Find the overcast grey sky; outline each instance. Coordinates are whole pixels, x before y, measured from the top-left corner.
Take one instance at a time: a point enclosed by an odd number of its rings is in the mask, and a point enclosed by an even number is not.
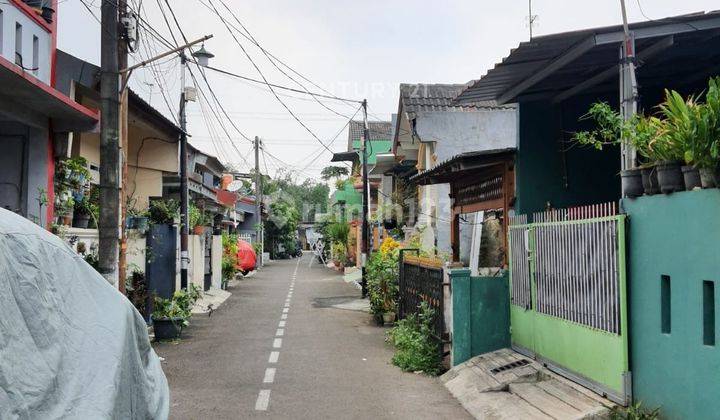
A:
[[[521,42],[528,40],[528,0],[405,1],[281,0],[251,1],[225,0],[249,31],[263,47],[312,81],[339,96],[368,100],[372,119],[388,119],[397,109],[399,83],[462,83],[479,78]],[[237,127],[250,138],[257,135],[264,139],[267,151],[284,163],[269,157],[261,165],[272,173],[279,167],[303,171],[298,178],[316,177],[329,160],[331,155],[299,125],[265,87],[208,72],[210,83]],[[202,4],[205,0],[169,0],[187,37],[191,39],[214,33],[214,38],[206,43],[206,48],[217,55],[211,65],[255,78],[260,76],[218,18]],[[538,17],[534,31],[535,36],[592,27],[619,24],[621,19],[619,0],[533,0],[533,11]],[[251,145],[229,123],[224,122],[235,146],[211,115],[209,125],[205,122],[200,104],[196,102],[188,105],[189,125],[193,145],[243,170],[248,169],[242,158],[252,161]],[[59,9],[59,48],[94,63],[99,64],[100,31],[98,23],[78,0],[63,0]],[[180,86],[178,58],[161,62],[155,75],[149,70],[137,71],[130,86],[168,116],[176,112]],[[347,120],[323,107],[311,98],[294,94],[280,97],[325,143],[337,134]],[[651,20],[674,15],[717,9],[717,2],[710,0],[627,0],[630,21],[645,20],[639,6]],[[238,38],[270,82],[297,87],[274,67],[258,49],[244,38]],[[131,5],[142,1],[143,18],[167,38],[169,33],[158,7],[158,0],[131,0]],[[348,104],[331,101],[323,102],[339,114],[350,116],[357,110]],[[166,49],[155,40],[146,38],[140,48],[142,55]],[[346,128],[330,147],[337,152],[346,148],[347,132]],[[101,0],[85,0],[98,17]],[[160,93],[160,84],[170,99],[173,111],[166,106]],[[131,55],[131,61],[140,60],[140,53]],[[308,84],[310,90],[319,90]]]

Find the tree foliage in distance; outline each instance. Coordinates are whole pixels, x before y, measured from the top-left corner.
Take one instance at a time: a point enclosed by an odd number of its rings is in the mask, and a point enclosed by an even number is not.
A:
[[[344,176],[349,176],[349,170],[347,167],[339,166],[329,166],[324,168],[321,172],[321,177],[323,180],[338,179]]]

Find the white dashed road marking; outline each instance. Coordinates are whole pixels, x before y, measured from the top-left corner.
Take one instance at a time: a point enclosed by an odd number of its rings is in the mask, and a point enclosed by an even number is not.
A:
[[[286,322],[285,320],[281,320],[277,326],[282,328],[286,326]]]
[[[284,334],[284,329],[277,329],[276,334],[276,336],[283,336]]]
[[[278,362],[279,356],[279,352],[277,351],[272,351],[269,358],[268,363],[272,363],[273,364]]]
[[[265,372],[265,375],[263,381],[265,383],[273,383],[275,378],[276,368],[267,368]]]
[[[268,389],[264,390],[260,390],[255,406],[255,410],[262,411],[266,411],[268,407],[270,399],[270,391],[271,390]]]

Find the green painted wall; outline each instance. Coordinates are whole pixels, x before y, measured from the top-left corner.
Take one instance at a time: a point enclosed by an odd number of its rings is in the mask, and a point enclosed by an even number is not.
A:
[[[345,183],[344,189],[334,191],[329,200],[330,208],[343,204],[345,211],[345,217],[349,220],[353,219],[353,214],[360,215],[362,210],[362,194],[354,188],[353,184],[350,180]]]
[[[387,153],[391,150],[392,146],[392,140],[387,139],[377,139],[369,142],[368,149],[368,165],[374,165],[376,162],[376,154],[382,154]],[[361,146],[360,140],[353,140],[353,149],[359,150]]]
[[[453,321],[452,364],[457,365],[475,356],[502,348],[509,347],[510,342],[509,329],[509,291],[507,275],[496,277],[471,277],[468,269],[457,269],[450,272],[452,295]]]
[[[622,202],[630,218],[629,229],[631,362],[634,397],[646,407],[660,407],[663,417],[674,419],[715,419],[720,417],[720,347],[703,344],[703,281],[713,281],[715,286],[715,336],[720,339],[720,304],[720,190],[712,189],[646,197]],[[670,276],[670,334],[661,333],[661,279],[663,275]]]
[[[593,127],[588,121],[579,121],[580,117],[587,112],[592,102],[604,99],[595,97],[581,97],[572,101],[565,102],[561,105],[555,105],[545,101],[520,103],[520,116],[519,145],[516,158],[516,213],[526,214],[545,209],[546,203],[550,202],[553,207],[560,208],[584,204],[591,204],[614,201],[620,197],[620,187],[619,170],[620,156],[618,148],[612,147],[599,151],[574,145],[570,139],[573,132]]]

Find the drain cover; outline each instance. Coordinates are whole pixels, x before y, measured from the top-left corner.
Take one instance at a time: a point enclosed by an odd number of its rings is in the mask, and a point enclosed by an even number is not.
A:
[[[525,366],[531,363],[529,361],[525,359],[521,359],[514,362],[509,363],[505,365],[495,368],[490,371],[493,374],[497,374],[501,372],[524,366]]]

